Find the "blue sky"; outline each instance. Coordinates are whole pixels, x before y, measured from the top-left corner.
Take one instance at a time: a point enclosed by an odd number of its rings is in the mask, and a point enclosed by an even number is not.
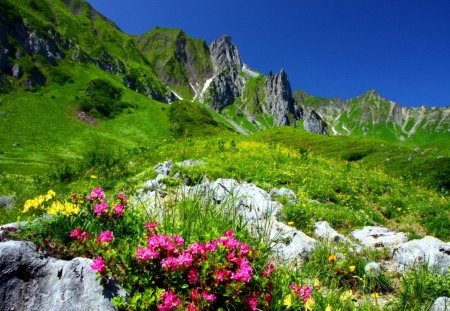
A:
[[[243,59],[249,66],[265,74],[271,70],[276,73],[283,67],[288,74],[293,90],[301,89],[314,96],[350,98],[361,94],[370,89],[375,89],[383,96],[405,106],[450,106],[450,0],[444,0],[239,0],[87,0],[98,10],[116,23],[124,32],[131,34],[141,34],[157,26],[183,29],[191,37],[205,39],[208,44],[223,34],[230,34],[237,45]]]

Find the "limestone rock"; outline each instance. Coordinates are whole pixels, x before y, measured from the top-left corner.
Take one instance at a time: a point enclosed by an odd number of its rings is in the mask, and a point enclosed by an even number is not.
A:
[[[320,116],[313,110],[309,111],[311,112],[305,111],[304,122],[304,129],[309,132],[314,133],[325,135],[329,134],[328,133],[328,128],[326,122],[324,122]]]
[[[387,228],[378,226],[367,226],[362,229],[355,230],[351,232],[350,236],[365,246],[372,247],[385,247],[393,249],[397,248],[408,239],[406,234],[402,232],[394,232]]]
[[[429,270],[437,270],[444,274],[450,267],[450,242],[444,242],[434,237],[428,236],[417,240],[412,240],[402,244],[395,253],[395,259],[398,263],[399,270],[410,268],[419,263],[429,263]]]
[[[206,102],[215,110],[220,112],[224,108],[233,103],[234,99],[242,95],[242,91],[243,83],[240,78],[238,72],[236,68],[232,67],[225,71],[223,71],[218,74],[214,76],[204,97]]]
[[[115,310],[111,300],[114,296],[126,294],[124,290],[111,280],[105,286],[101,285],[95,274],[90,268],[93,260],[82,258],[75,258],[69,261],[56,259],[35,251],[35,245],[29,242],[17,241],[0,242],[0,284],[0,305],[2,310],[49,310],[54,311]]]
[[[170,160],[165,162],[157,164],[154,168],[157,173],[165,177],[168,176],[174,166],[174,164],[172,160]]]
[[[179,162],[176,164],[180,167],[186,167],[199,165],[206,164],[203,160],[196,160],[188,159],[190,160],[181,161],[183,162]]]
[[[448,297],[438,297],[434,302],[431,308],[430,307],[430,311],[446,311],[450,310],[450,298]]]
[[[330,242],[340,242],[345,240],[345,237],[332,228],[327,221],[320,221],[315,223],[314,228],[314,232],[316,236],[316,237],[326,240]]]
[[[13,207],[15,203],[15,196],[0,196],[0,208],[4,208],[8,209]]]
[[[287,199],[289,204],[295,204],[298,200],[296,194],[291,190],[284,187],[283,187],[279,189],[275,188],[271,189],[269,193],[272,197],[273,198],[279,198],[283,197]]]
[[[215,72],[221,72],[228,69],[234,68],[239,70],[243,67],[243,63],[236,46],[229,35],[224,35],[213,42],[209,47],[210,51],[211,58]]]
[[[294,105],[290,83],[287,76],[286,71],[282,70],[277,74],[268,76],[265,86],[266,90],[266,100],[267,106],[262,106],[263,112],[274,117],[274,121],[277,126],[288,125],[292,124],[289,117],[294,120],[300,119],[302,115],[302,111],[297,109]]]

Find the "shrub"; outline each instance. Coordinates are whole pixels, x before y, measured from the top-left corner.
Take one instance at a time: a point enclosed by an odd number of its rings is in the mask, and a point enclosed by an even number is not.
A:
[[[96,116],[101,117],[111,118],[115,116],[121,112],[125,108],[129,105],[121,101],[123,91],[119,88],[112,85],[109,81],[102,79],[95,79],[90,82],[86,90],[86,98],[83,102],[81,108],[85,111],[90,113]]]

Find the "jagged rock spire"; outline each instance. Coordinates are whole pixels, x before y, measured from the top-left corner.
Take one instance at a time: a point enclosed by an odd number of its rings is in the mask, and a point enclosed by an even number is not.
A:
[[[225,69],[236,68],[237,70],[242,69],[243,63],[236,46],[229,35],[223,35],[218,39],[213,42],[210,46],[211,59],[213,63],[214,69],[216,73],[219,73]]]

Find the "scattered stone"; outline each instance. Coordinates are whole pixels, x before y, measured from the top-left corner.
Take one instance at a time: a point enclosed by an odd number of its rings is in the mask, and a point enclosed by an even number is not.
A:
[[[365,246],[377,248],[383,248],[385,247],[393,249],[397,248],[403,243],[407,241],[407,234],[402,232],[396,232],[384,227],[378,226],[367,226],[362,229],[355,230],[350,233],[350,238],[351,237],[358,241]]]
[[[15,196],[0,196],[0,208],[4,208],[9,209],[13,207],[14,207],[15,201]]]
[[[93,260],[82,258],[75,258],[69,261],[57,259],[35,251],[36,247],[33,243],[20,241],[7,241],[0,243],[0,278],[2,285],[0,289],[0,304],[2,310],[65,310],[69,311],[96,310],[116,310],[111,301],[114,296],[126,296],[125,291],[114,282],[110,281],[104,286],[100,285],[100,280],[96,278],[96,273],[90,269]]]
[[[327,221],[320,221],[315,223],[314,230],[316,237],[326,240],[329,242],[340,242],[345,240],[344,236],[340,234],[331,227]]]
[[[174,166],[174,164],[172,160],[170,160],[165,162],[157,164],[154,168],[156,172],[164,177],[167,177],[170,173],[172,169]]]
[[[400,271],[410,268],[419,263],[428,263],[430,271],[436,270],[444,274],[450,267],[450,242],[444,242],[434,237],[428,236],[417,240],[412,240],[402,244],[397,250],[394,258],[398,263],[398,267]]]
[[[203,160],[196,160],[188,159],[190,160],[181,161],[183,162],[179,162],[176,164],[180,167],[186,167],[199,165],[206,164]]]
[[[278,198],[283,197],[287,198],[288,202],[288,204],[295,204],[298,200],[296,194],[291,190],[284,187],[283,187],[279,189],[275,188],[272,188],[269,193],[270,194],[272,198]]]
[[[430,307],[430,311],[446,311],[450,310],[450,298],[448,297],[438,297],[434,302],[431,308]]]

